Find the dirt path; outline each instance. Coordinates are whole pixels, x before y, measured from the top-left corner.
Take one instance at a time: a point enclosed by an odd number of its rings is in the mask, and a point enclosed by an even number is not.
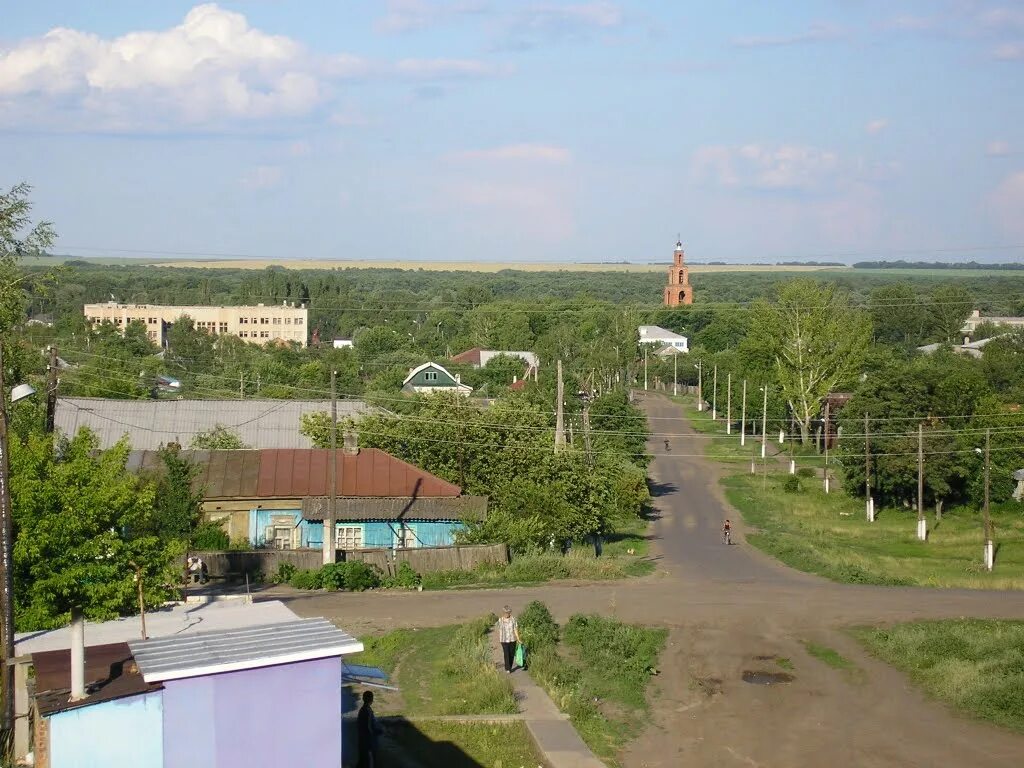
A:
[[[473,618],[509,602],[517,610],[532,599],[543,599],[561,622],[574,612],[601,612],[630,621],[667,626],[670,631],[648,729],[624,753],[625,766],[737,766],[750,768],[944,766],[998,767],[1019,765],[1024,751],[1024,737],[966,719],[923,697],[901,674],[869,657],[839,630],[845,625],[913,619],[966,616],[1018,618],[1024,614],[1024,593],[844,586],[790,570],[743,543],[739,515],[725,503],[718,483],[719,465],[690,456],[701,454],[700,440],[682,435],[681,409],[662,397],[650,397],[643,404],[651,422],[651,453],[664,453],[662,433],[672,433],[673,456],[657,456],[651,468],[657,511],[652,548],[659,570],[650,577],[618,583],[563,584],[525,589],[385,594],[281,594],[300,615],[327,615],[355,634],[393,627],[439,625]],[[808,655],[802,642],[809,640],[834,647],[857,664],[861,673],[852,677]],[[784,671],[773,658],[789,659],[793,681],[773,686],[743,683],[743,671]],[[725,548],[718,533],[726,515],[738,526],[737,545]]]

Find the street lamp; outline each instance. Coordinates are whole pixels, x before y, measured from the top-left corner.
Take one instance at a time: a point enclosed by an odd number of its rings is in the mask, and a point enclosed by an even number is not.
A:
[[[763,400],[761,446],[761,458],[766,459],[766,423],[767,407],[768,389],[767,384],[759,388],[763,393]]]
[[[6,390],[4,383],[3,345],[0,340],[0,633],[2,641],[3,661],[0,677],[2,684],[0,695],[3,699],[2,726],[7,732],[12,728],[14,719],[14,699],[13,670],[9,663],[14,656],[13,582],[13,537],[9,466],[8,417],[6,407]],[[11,391],[11,403],[17,402],[34,394],[35,390],[27,384],[19,384]]]
[[[992,571],[994,564],[994,547],[992,539],[989,504],[990,496],[990,429],[986,428],[986,439],[984,453],[984,496],[983,519],[984,536],[983,557],[986,570]],[[975,451],[978,455],[982,454],[982,450],[976,447]]]

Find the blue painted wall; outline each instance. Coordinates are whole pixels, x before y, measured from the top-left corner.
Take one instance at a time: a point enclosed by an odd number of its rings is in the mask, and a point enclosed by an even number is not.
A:
[[[51,768],[164,768],[162,691],[114,700],[59,713],[49,717],[50,731]]]
[[[265,509],[251,509],[249,520],[249,537],[255,547],[265,544],[265,532],[273,516],[289,515],[292,519],[292,525],[299,526],[300,546],[318,548],[322,546],[323,536],[323,526],[321,522],[301,520],[301,511],[292,509],[281,510]],[[422,521],[407,523],[406,527],[413,530],[418,540],[418,546],[447,546],[455,543],[455,534],[465,526],[460,522],[452,521]],[[337,525],[349,527],[360,525],[363,530],[363,547],[393,548],[398,541],[399,525],[393,522],[344,522]]]
[[[202,766],[221,768],[283,768],[288,765],[309,768],[338,768],[341,762],[342,739],[341,658],[330,658],[165,682],[164,695],[164,768],[198,768]]]

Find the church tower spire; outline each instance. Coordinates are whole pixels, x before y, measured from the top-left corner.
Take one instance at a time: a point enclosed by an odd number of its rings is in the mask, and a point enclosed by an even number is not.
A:
[[[673,307],[692,304],[693,300],[692,290],[689,281],[688,268],[685,264],[685,255],[681,240],[678,238],[673,256],[673,263],[669,270],[669,277],[668,284],[664,289],[664,306]]]

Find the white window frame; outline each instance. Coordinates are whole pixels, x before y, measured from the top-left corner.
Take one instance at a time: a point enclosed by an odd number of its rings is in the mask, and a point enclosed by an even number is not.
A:
[[[419,542],[416,536],[416,531],[409,523],[404,526],[399,524],[394,527],[395,532],[394,535],[396,542],[398,548],[416,548],[420,546]]]
[[[365,533],[364,526],[356,524],[336,524],[335,535],[335,548],[345,550],[359,549],[365,547]]]

